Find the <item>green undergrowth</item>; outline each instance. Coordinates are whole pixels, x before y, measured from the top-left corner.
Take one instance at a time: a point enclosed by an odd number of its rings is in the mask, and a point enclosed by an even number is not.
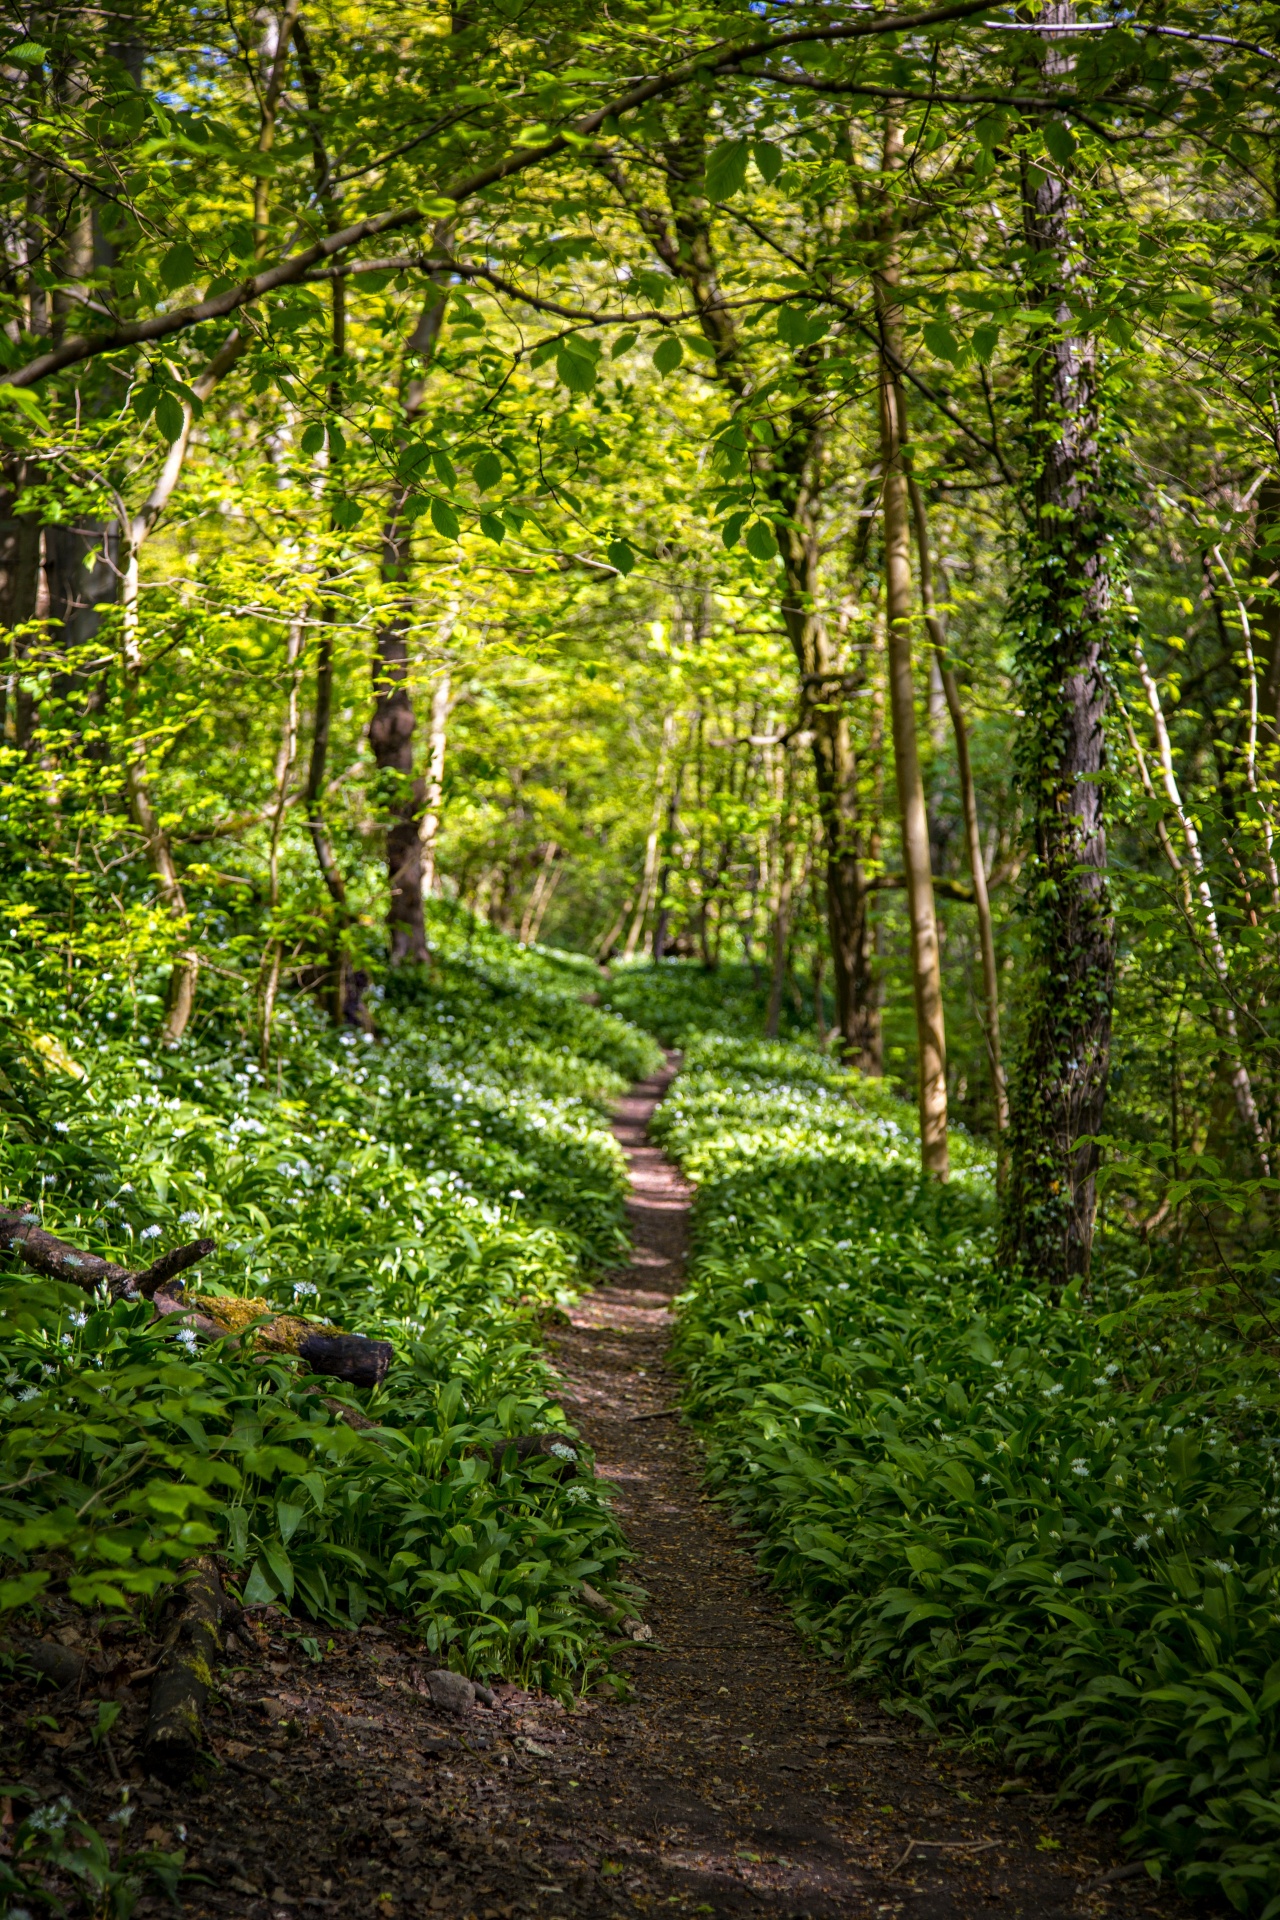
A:
[[[616,1013],[649,1029],[667,1046],[683,1046],[685,1038],[715,1032],[738,1038],[757,1037],[764,1034],[770,993],[768,969],[724,961],[713,971],[694,960],[665,959],[658,964],[640,959],[613,962],[601,995],[604,1004]],[[790,1040],[813,1039],[815,1030],[812,988],[793,979],[783,997],[779,1022],[781,1035]]]
[[[715,1037],[689,1045],[685,1070],[656,1117],[659,1137],[697,1182],[695,1261],[677,1336],[689,1411],[709,1442],[711,1481],[758,1540],[761,1557],[812,1639],[933,1729],[957,1731],[998,1752],[1012,1773],[1042,1773],[1095,1816],[1114,1810],[1154,1874],[1174,1872],[1183,1890],[1270,1917],[1280,1913],[1280,1418],[1273,1358],[1242,1346],[1232,1331],[1169,1308],[1123,1271],[1057,1306],[994,1264],[993,1195],[981,1154],[959,1141],[959,1171],[945,1190],[921,1184],[912,1116],[875,1084],[829,1070],[813,1054]]]
[[[286,996],[265,1068],[239,1004],[203,995],[201,1026],[170,1054],[147,1033],[147,1010],[106,974],[68,1004],[64,980],[16,945],[4,953],[3,1194],[38,1204],[49,1230],[139,1268],[170,1247],[208,1234],[218,1242],[195,1284],[393,1341],[396,1362],[373,1394],[302,1378],[293,1363],[155,1327],[145,1304],[108,1306],[11,1263],[0,1279],[0,1603],[12,1613],[62,1592],[84,1607],[145,1607],[199,1550],[218,1552],[249,1603],[274,1601],[320,1621],[356,1626],[369,1611],[393,1607],[416,1622],[429,1648],[472,1671],[522,1674],[559,1687],[600,1662],[600,1632],[577,1598],[582,1580],[617,1586],[624,1550],[606,1498],[550,1395],[539,1318],[567,1301],[587,1271],[624,1245],[625,1166],[607,1127],[606,1102],[658,1058],[652,1040],[584,1001],[579,969],[522,949],[444,909],[433,922],[434,965],[369,990],[377,1034],[333,1030],[305,995]],[[565,1458],[552,1455],[517,1470],[505,1438],[561,1428]],[[378,1424],[357,1432],[332,1402],[346,1400]]]

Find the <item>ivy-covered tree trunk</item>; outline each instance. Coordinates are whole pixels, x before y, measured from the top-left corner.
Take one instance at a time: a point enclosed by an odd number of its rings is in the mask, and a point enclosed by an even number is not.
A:
[[[1083,280],[1068,162],[1024,166],[1023,210],[1032,303],[1053,320],[1033,333],[1029,375],[1027,532],[1022,587],[1018,661],[1021,706],[1020,775],[1034,838],[1025,898],[1031,974],[1023,1037],[1012,1086],[1009,1171],[1002,1214],[1002,1252],[1056,1288],[1087,1277],[1094,1231],[1097,1148],[1088,1142],[1102,1127],[1109,1069],[1115,965],[1114,926],[1108,890],[1104,803],[1107,658],[1115,520],[1107,505],[1101,432],[1099,371],[1094,338],[1077,333],[1072,301]],[[1044,37],[1040,78],[1047,91],[1070,69],[1070,41],[1052,30],[1073,24],[1075,8],[1056,0],[1037,16]]]

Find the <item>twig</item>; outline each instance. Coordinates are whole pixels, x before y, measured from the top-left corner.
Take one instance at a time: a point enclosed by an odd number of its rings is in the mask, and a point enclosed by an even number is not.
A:
[[[912,1839],[908,1844],[903,1854],[885,1877],[891,1878],[904,1866],[913,1851],[918,1848],[932,1848],[941,1850],[977,1852],[994,1848],[1000,1844],[996,1839],[989,1839],[973,1842],[946,1842]]]

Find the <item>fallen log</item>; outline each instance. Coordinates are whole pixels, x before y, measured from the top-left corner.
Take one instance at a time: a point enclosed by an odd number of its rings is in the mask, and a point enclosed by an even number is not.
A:
[[[211,1337],[238,1338],[252,1329],[260,1349],[295,1356],[314,1374],[341,1379],[363,1389],[380,1385],[395,1353],[391,1343],[320,1326],[296,1316],[277,1314],[265,1299],[199,1294],[186,1301],[165,1292],[156,1296],[156,1308],[167,1315],[178,1314],[197,1330]]]
[[[178,1590],[172,1603],[178,1615],[170,1644],[153,1677],[148,1718],[142,1742],[143,1763],[148,1772],[166,1784],[179,1785],[188,1778],[200,1758],[203,1732],[202,1715],[214,1682],[214,1666],[221,1653],[220,1624],[229,1607],[214,1560],[200,1558],[191,1577]]]
[[[311,1373],[343,1380],[362,1389],[378,1386],[385,1377],[393,1356],[392,1344],[275,1313],[266,1300],[199,1295],[187,1300],[174,1279],[214,1251],[217,1242],[207,1237],[169,1251],[144,1270],[133,1270],[77,1247],[42,1228],[37,1212],[28,1207],[0,1208],[0,1249],[9,1249],[36,1271],[94,1294],[104,1288],[113,1300],[149,1299],[157,1314],[210,1339],[237,1338],[255,1322],[259,1347],[296,1356]]]
[[[44,1230],[34,1209],[20,1207],[0,1209],[0,1246],[13,1252],[38,1272],[93,1293],[104,1286],[112,1299],[152,1298],[165,1284],[212,1252],[217,1244],[213,1239],[201,1239],[170,1251],[144,1270],[133,1270],[75,1246]]]

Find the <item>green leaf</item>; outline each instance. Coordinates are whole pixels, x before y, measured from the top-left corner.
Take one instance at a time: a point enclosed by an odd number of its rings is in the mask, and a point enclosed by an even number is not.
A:
[[[743,509],[731,513],[724,522],[722,529],[722,540],[725,547],[730,550],[737,542],[741,535],[742,527],[750,516],[750,509]]]
[[[757,169],[766,185],[772,185],[780,174],[784,161],[782,151],[772,142],[760,140],[752,143],[751,152]]]
[[[150,381],[135,388],[131,398],[131,406],[139,421],[145,421],[151,417],[162,389],[155,383]]]
[[[6,50],[4,57],[9,60],[33,66],[42,64],[48,55],[48,48],[32,40],[25,40],[17,43]]]
[[[340,530],[348,530],[358,525],[362,518],[362,509],[358,502],[348,497],[341,497],[334,500],[331,507],[331,517],[334,527]]]
[[[607,549],[610,562],[624,577],[633,570],[635,562],[634,555],[629,545],[623,540],[613,540]]]
[[[1051,157],[1062,166],[1069,164],[1077,149],[1077,144],[1071,129],[1062,121],[1050,118],[1045,121],[1043,127],[1044,144]]]
[[[473,477],[480,491],[488,491],[501,480],[503,470],[500,458],[490,450],[486,450],[479,456],[472,468]]]
[[[294,1589],[294,1573],[291,1560],[283,1545],[272,1542],[264,1542],[262,1549],[262,1557],[267,1563],[273,1577],[286,1600],[292,1600]]]
[[[270,1604],[276,1599],[278,1590],[265,1571],[260,1560],[256,1560],[243,1589],[243,1601],[246,1606],[258,1606]]]
[[[954,363],[960,356],[960,347],[950,327],[942,321],[933,320],[926,323],[923,329],[924,341],[931,351],[939,357]]]
[[[974,329],[971,342],[976,357],[985,365],[990,363],[999,341],[999,330],[995,326],[981,325]]]
[[[301,450],[305,455],[313,456],[319,453],[325,445],[326,436],[324,426],[318,422],[312,422],[304,429],[300,442]]]
[[[779,557],[776,539],[771,523],[757,518],[746,530],[746,546],[751,555],[758,560],[767,561]]]
[[[622,357],[635,346],[638,336],[634,329],[623,333],[616,338],[611,349],[611,358],[616,360]]]
[[[653,354],[653,364],[656,370],[664,376],[674,371],[683,363],[683,345],[676,335],[667,335],[660,341]]]
[[[506,523],[502,517],[491,512],[484,512],[479,515],[479,524],[481,532],[489,539],[496,542],[501,542],[505,536],[507,529]]]
[[[197,263],[193,249],[187,242],[179,242],[167,251],[160,263],[159,271],[162,284],[170,291],[190,284],[194,277]]]
[[[185,412],[181,403],[173,393],[165,390],[160,392],[155,403],[154,416],[157,427],[168,442],[176,442],[183,433],[186,420]]]
[[[721,143],[713,149],[707,160],[705,178],[705,188],[708,198],[714,201],[722,201],[741,191],[745,184],[748,159],[750,154],[750,144],[745,138]]]
[[[442,449],[433,449],[431,457],[437,475],[444,485],[450,488],[456,488],[458,481],[457,473],[447,454]]]
[[[287,1546],[305,1516],[305,1509],[297,1504],[278,1500],[276,1508],[276,1518],[282,1541]]]
[[[460,524],[454,510],[446,502],[434,497],[430,504],[430,517],[435,530],[444,537],[450,539],[458,539],[460,532]]]
[[[572,393],[584,393],[591,390],[596,383],[597,373],[595,362],[570,348],[565,342],[556,354],[556,371],[558,379]]]
[[[776,328],[779,338],[792,347],[805,347],[816,343],[828,331],[828,322],[823,316],[810,313],[795,306],[783,306],[777,311]]]

